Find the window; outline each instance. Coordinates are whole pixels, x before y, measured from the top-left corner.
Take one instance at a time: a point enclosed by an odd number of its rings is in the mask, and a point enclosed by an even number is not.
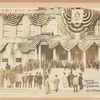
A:
[[[17,33],[17,37],[23,37],[23,21],[21,21],[16,28]]]
[[[3,37],[8,38],[9,37],[10,27],[9,25],[5,24],[4,25],[4,31],[3,29],[4,33],[3,31]]]
[[[16,60],[15,60],[17,63],[22,62],[22,53],[20,51],[16,53]]]
[[[22,58],[16,58],[16,62],[22,62]]]
[[[8,62],[8,58],[4,58],[3,57],[2,62]]]
[[[9,57],[9,54],[5,52],[4,52],[2,56],[2,62],[7,63],[8,62],[8,58],[6,57]]]
[[[38,34],[39,34],[38,29],[38,27],[31,24],[30,25],[30,30],[29,28],[30,33],[29,31],[30,35],[30,37],[32,37]]]

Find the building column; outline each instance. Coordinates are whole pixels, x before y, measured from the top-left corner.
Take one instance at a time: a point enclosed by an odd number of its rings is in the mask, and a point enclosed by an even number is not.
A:
[[[57,59],[56,48],[54,48],[53,51],[53,60],[56,60]]]
[[[1,15],[0,17],[0,41],[2,41],[3,35],[3,19]]]
[[[99,22],[97,21],[95,28],[95,35],[98,35],[99,33],[99,24],[98,26]]]
[[[37,60],[37,48],[35,48],[35,60]]]
[[[14,51],[14,43],[10,43],[10,55],[9,62],[11,66],[11,67],[15,67],[14,64],[14,53],[13,55]]]
[[[23,18],[23,31],[24,35],[23,33],[23,38],[25,38],[25,39],[29,37],[29,21],[27,15],[24,15]]]
[[[100,45],[98,45],[98,55],[99,65],[99,69],[100,67]]]
[[[41,45],[39,45],[39,60],[40,66],[38,67],[41,67]]]
[[[85,69],[86,67],[86,51],[83,51],[83,63]]]
[[[72,51],[68,50],[68,61],[71,61],[71,52]]]
[[[28,56],[27,55],[29,54],[25,53],[22,53],[22,65],[26,65],[25,64],[28,60]]]

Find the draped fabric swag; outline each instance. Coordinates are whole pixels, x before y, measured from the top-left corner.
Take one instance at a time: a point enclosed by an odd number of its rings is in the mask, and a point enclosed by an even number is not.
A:
[[[8,25],[15,26],[19,24],[22,19],[24,14],[18,13],[12,13],[4,14],[3,12],[2,16],[5,21]]]
[[[28,16],[29,19],[32,24],[36,26],[41,26],[45,24],[46,24],[46,23],[49,19],[50,17],[44,13],[38,13],[40,12],[36,13],[29,13]]]
[[[33,41],[29,43],[30,42],[23,43],[25,42],[19,43],[18,44],[18,48],[21,52],[26,53],[33,49],[34,50],[40,42],[48,42],[49,39],[53,38],[53,36],[45,35],[35,35],[37,36],[33,37]]]
[[[97,21],[100,17],[100,13],[96,11],[86,9],[82,8],[77,8],[83,10],[83,11],[82,15],[83,13],[82,22],[78,23],[80,22],[73,23],[72,20],[72,10],[75,8],[69,8],[64,10],[65,12],[64,11],[63,16],[65,19],[66,23],[66,27],[68,31],[68,32],[79,33],[84,33],[84,31],[88,33],[86,34],[91,34],[94,29],[95,26]]]
[[[77,41],[73,39],[69,39],[66,35],[62,36],[59,36],[50,40],[48,43],[49,43],[49,48],[52,49],[58,45],[59,44],[66,50],[71,50],[77,43]]]
[[[0,51],[1,53],[3,49],[4,51],[4,48],[9,44],[7,43],[0,43]]]
[[[87,50],[89,47],[93,45],[94,41],[90,40],[82,40],[84,41],[80,41],[78,44],[78,47],[83,51]]]

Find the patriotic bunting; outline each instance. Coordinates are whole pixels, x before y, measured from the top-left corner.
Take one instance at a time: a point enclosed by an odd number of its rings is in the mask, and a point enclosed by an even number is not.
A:
[[[80,8],[68,8],[66,11],[66,8],[64,13],[63,14],[64,19],[65,17],[67,31],[70,33],[72,32],[75,33],[83,33],[85,29],[85,31],[88,33],[86,34],[91,34],[91,33],[94,29],[95,25],[97,21],[100,17],[100,13],[96,11],[86,9]],[[73,18],[77,20],[75,21],[73,21],[72,14],[73,10],[76,10],[76,13],[74,12],[75,15],[73,16],[77,18]],[[82,10],[83,14],[81,12]]]
[[[88,49],[92,44],[93,46],[94,41],[90,40],[82,40],[84,41],[80,41],[78,44],[78,47],[82,50],[84,51]]]
[[[59,44],[66,50],[71,50],[77,43],[78,42],[72,39],[70,39],[65,35],[63,36],[59,36],[52,39],[48,42],[49,44],[49,48],[53,49],[55,47]]]
[[[7,43],[0,43],[0,52],[9,44]]]
[[[22,19],[24,14],[16,13],[10,13],[4,14],[3,12],[2,16],[5,21],[8,25],[15,26],[19,24],[19,23]]]
[[[45,24],[49,19],[49,16],[44,13],[41,13],[37,12],[39,13],[34,13],[30,14],[32,13],[28,14],[28,17],[31,23],[36,26],[41,26]]]

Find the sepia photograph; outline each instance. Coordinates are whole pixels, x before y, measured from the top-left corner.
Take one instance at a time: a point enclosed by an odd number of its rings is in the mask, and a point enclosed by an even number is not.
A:
[[[0,98],[3,97],[7,98],[9,97],[40,98],[48,98],[52,97],[57,98],[100,98],[100,4],[98,4],[98,7],[93,7],[73,5],[69,6],[68,4],[64,5],[50,5],[42,4],[44,5],[34,4],[16,4],[8,7],[7,5],[1,3],[0,10]]]

